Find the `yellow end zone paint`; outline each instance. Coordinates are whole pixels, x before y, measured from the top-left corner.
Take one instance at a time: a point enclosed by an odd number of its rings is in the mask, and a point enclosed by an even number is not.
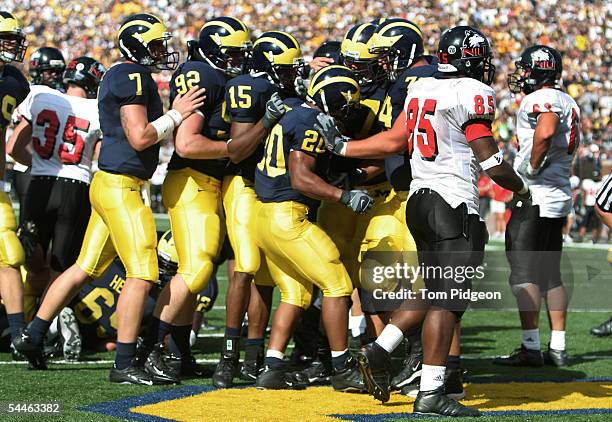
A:
[[[238,420],[261,421],[280,420],[301,422],[305,420],[312,421],[338,421],[330,414],[378,414],[411,412],[413,399],[397,394],[392,394],[389,402],[384,405],[367,395],[334,392],[330,387],[314,387],[301,391],[279,390],[258,390],[254,388],[215,390],[189,397],[131,408],[132,412],[161,417],[168,419],[181,421],[196,420]],[[535,383],[473,384],[466,387],[468,400],[462,400],[464,404],[476,407],[483,411],[507,411],[511,410],[534,411],[546,411],[603,408],[612,408],[612,382],[574,382],[562,383],[544,382]]]

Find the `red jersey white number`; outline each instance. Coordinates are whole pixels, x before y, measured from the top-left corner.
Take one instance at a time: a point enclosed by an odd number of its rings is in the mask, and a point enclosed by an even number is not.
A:
[[[32,127],[32,142],[34,151],[31,172],[32,176],[53,176],[78,180],[90,184],[91,174],[91,165],[95,144],[101,137],[101,133],[98,115],[97,100],[71,96],[56,90],[45,90],[30,93],[19,108],[23,117],[29,121]]]
[[[496,103],[495,94],[492,88],[474,79],[468,78],[441,79],[429,78],[422,78],[412,84],[408,92],[405,106],[408,149],[413,179],[410,188],[410,195],[421,188],[429,188],[435,191],[441,196],[454,208],[465,202],[469,214],[478,214],[479,195],[478,186],[479,165],[469,145],[464,132],[465,127],[472,122],[490,122],[494,119]]]

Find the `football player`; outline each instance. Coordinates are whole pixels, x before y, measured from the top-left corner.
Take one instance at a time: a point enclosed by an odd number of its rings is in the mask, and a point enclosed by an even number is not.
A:
[[[373,38],[371,50],[379,53],[381,64],[391,84],[379,115],[379,120],[385,131],[389,130],[403,110],[407,92],[411,84],[420,78],[434,76],[437,72],[437,57],[424,54],[423,37],[420,28],[412,22],[404,19],[395,18],[386,20],[381,24]],[[392,186],[392,191],[386,204],[394,211],[394,215],[405,227],[406,205],[411,179],[410,166],[405,157],[405,153],[385,157],[385,173]],[[402,389],[403,394],[413,394],[418,391],[418,382],[421,373],[422,355],[421,333],[418,329],[407,335],[404,342],[406,355],[401,370],[392,380],[391,385],[392,389]],[[445,387],[447,393],[462,398],[463,386],[460,378],[461,372],[458,346],[460,341],[454,341],[448,360]],[[368,312],[367,300],[364,308]],[[376,334],[381,334],[379,329]]]
[[[26,264],[29,282],[41,296],[50,280],[73,265],[78,256],[91,211],[89,200],[89,185],[91,178],[91,162],[101,134],[96,97],[100,81],[106,70],[102,64],[90,57],[82,56],[71,61],[63,75],[63,83],[67,88],[66,94],[54,89],[45,91],[33,90],[19,107],[22,120],[14,130],[7,152],[19,163],[31,167],[32,179],[29,185],[24,210],[24,221],[20,226],[19,234],[26,253]],[[50,268],[53,273],[50,279],[47,265],[47,253],[50,245]],[[32,144],[33,153],[29,151]]]
[[[25,319],[23,309],[23,285],[19,268],[24,260],[24,251],[15,232],[17,225],[11,201],[8,195],[10,187],[4,180],[6,162],[5,145],[6,130],[11,121],[12,114],[16,107],[25,99],[29,92],[29,86],[23,74],[9,63],[22,61],[27,47],[24,33],[20,24],[14,15],[5,11],[0,11],[0,101],[3,109],[0,115],[0,183],[2,187],[0,194],[0,296],[5,304],[8,322],[12,339],[16,339],[20,331],[25,325]]]
[[[357,190],[343,190],[327,183],[319,176],[322,169],[317,169],[325,152],[322,138],[314,128],[318,112],[329,113],[342,119],[359,103],[359,87],[355,75],[346,67],[332,65],[322,69],[314,75],[309,85],[307,102],[287,112],[267,137],[263,157],[257,166],[255,177],[255,189],[260,202],[256,215],[256,240],[266,259],[272,278],[275,282],[280,279],[275,272],[276,268],[293,278],[278,285],[281,292],[281,302],[275,313],[264,370],[260,377],[275,377],[280,388],[288,383],[279,376],[283,371],[283,355],[294,326],[305,303],[309,303],[313,285],[317,285],[323,293],[322,320],[329,340],[334,371],[331,380],[335,388],[342,390],[355,384],[355,360],[350,356],[347,346],[348,300],[353,288],[349,275],[340,260],[338,249],[326,233],[307,219],[309,207],[316,199],[341,203],[358,213],[364,213],[371,207],[373,199],[365,192]]]
[[[493,362],[500,365],[521,366],[541,366],[545,363],[557,366],[567,366],[568,356],[565,349],[565,332],[568,298],[561,279],[562,230],[572,207],[570,176],[573,157],[580,140],[580,109],[574,100],[560,88],[562,69],[562,56],[556,49],[542,45],[536,45],[527,48],[515,63],[516,71],[507,78],[512,93],[524,93],[517,115],[516,131],[520,148],[515,161],[515,169],[528,180],[533,197],[533,207],[515,208],[508,223],[506,238],[506,250],[511,269],[510,284],[517,301],[522,329],[522,346],[509,356],[496,358]],[[545,297],[551,329],[551,339],[548,349],[543,355],[540,350],[539,317],[542,296]]]
[[[417,245],[420,261],[430,267],[461,266],[478,266],[482,261],[487,229],[478,217],[478,165],[497,183],[514,192],[523,205],[528,206],[530,199],[529,187],[504,160],[492,136],[491,125],[495,112],[495,93],[491,87],[495,71],[489,42],[481,32],[469,26],[458,26],[446,31],[439,40],[438,51],[440,76],[420,79],[412,84],[407,95],[404,110],[390,130],[362,141],[347,140],[324,114],[318,116],[320,130],[329,148],[337,154],[362,158],[387,156],[408,149],[412,174],[406,219]],[[425,277],[427,290],[434,292],[446,292],[447,300],[435,299],[422,312],[396,310],[378,339],[359,353],[360,365],[369,391],[379,397],[388,397],[390,353],[402,342],[405,332],[419,324],[423,313],[423,361],[420,389],[414,405],[414,412],[452,416],[477,416],[481,412],[464,406],[445,395],[444,386],[445,367],[456,322],[460,319],[468,304],[468,300],[453,300],[449,294],[451,288],[468,288],[472,281],[466,280],[460,285],[452,278]]]
[[[249,64],[250,73],[233,78],[226,87],[225,102],[232,122],[228,144],[229,156],[232,162],[223,181],[223,198],[228,236],[236,257],[234,280],[229,285],[226,298],[226,334],[222,361],[213,378],[214,385],[220,387],[230,387],[239,355],[238,344],[240,329],[248,303],[249,329],[245,352],[245,359],[241,371],[241,378],[252,381],[256,379],[262,363],[265,331],[270,313],[273,283],[265,265],[261,265],[260,252],[254,238],[254,212],[257,200],[254,188],[255,167],[263,155],[263,141],[271,128],[286,110],[282,98],[289,99],[287,105],[297,105],[302,102],[296,98],[295,86],[297,78],[303,75],[304,64],[299,43],[291,34],[278,31],[265,32],[255,41]],[[251,286],[254,275],[256,284]]]
[[[322,202],[317,215],[317,223],[333,240],[340,252],[342,261],[350,275],[354,286],[359,286],[359,273],[360,251],[377,244],[376,238],[380,238],[381,231],[394,230],[382,216],[374,220],[381,223],[369,230],[370,221],[380,214],[387,214],[389,211],[380,207],[390,190],[385,178],[383,160],[357,160],[333,156],[330,165],[330,179],[335,180],[334,184],[347,188],[365,189],[377,202],[373,207],[379,211],[360,215],[351,212],[340,204],[326,201]],[[356,74],[360,87],[360,107],[353,109],[341,123],[345,134],[358,139],[364,138],[381,130],[377,117],[385,97],[387,88],[387,81],[381,77],[378,52],[370,53],[371,43],[377,28],[373,23],[356,24],[346,34],[340,46],[340,61]],[[329,376],[332,370],[328,347],[324,337],[321,337],[316,360],[303,371],[309,380],[318,381]],[[359,297],[354,293],[353,300],[354,304],[359,304]],[[355,314],[360,313],[358,306],[354,305],[352,310]],[[366,240],[366,232],[370,238]]]
[[[100,122],[103,136],[98,166],[100,170],[93,177],[90,192],[92,213],[77,262],[58,277],[49,289],[34,320],[13,343],[16,349],[25,355],[33,366],[42,369],[47,368],[39,346],[53,318],[88,280],[100,277],[118,254],[126,270],[126,281],[117,304],[118,335],[115,363],[110,373],[110,382],[151,385],[165,380],[133,363],[144,305],[152,284],[158,280],[155,225],[151,209],[145,206],[141,194],[141,188],[154,172],[157,165],[160,141],[167,138],[181,122],[203,104],[203,90],[194,88],[174,100],[172,109],[164,115],[161,99],[151,74],[152,70],[175,69],[178,53],[168,52],[167,45],[171,35],[158,17],[143,13],[130,16],[122,23],[117,36],[117,43],[124,61],[112,67],[106,74],[99,87],[98,104]]]
[[[43,85],[54,89],[61,90],[65,89],[63,78],[63,74],[66,67],[65,60],[60,50],[54,47],[45,46],[38,49],[30,56],[29,65],[29,73],[32,85]]]
[[[147,346],[163,349],[163,338],[170,333],[183,359],[185,372],[190,372],[188,367],[191,361],[189,341],[197,294],[204,290],[213,271],[214,262],[223,241],[220,210],[221,186],[228,156],[227,141],[230,135],[230,126],[226,115],[225,88],[228,79],[241,72],[250,48],[249,31],[239,19],[228,17],[220,17],[208,21],[201,29],[195,54],[179,67],[170,81],[171,98],[186,94],[193,86],[206,90],[206,102],[180,126],[175,135],[175,151],[169,163],[167,175],[162,187],[163,202],[168,211],[179,264],[177,274],[163,289],[158,300],[149,334],[155,336],[145,340]],[[165,366],[159,354],[152,353],[149,359],[157,359],[155,365],[161,377]]]

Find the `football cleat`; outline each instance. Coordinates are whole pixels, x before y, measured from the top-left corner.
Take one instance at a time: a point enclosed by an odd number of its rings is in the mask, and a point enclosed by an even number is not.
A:
[[[142,368],[132,365],[126,368],[119,370],[113,364],[109,377],[110,382],[115,383],[124,384],[147,385],[154,385],[167,384],[167,383],[155,379]]]
[[[263,369],[257,361],[244,361],[241,367],[239,376],[241,380],[252,382],[255,382],[261,373]]]
[[[590,331],[591,334],[600,337],[608,336],[612,335],[612,316],[611,318],[597,326],[592,328]]]
[[[163,357],[164,347],[163,343],[158,343],[153,348],[149,354],[144,365],[145,371],[149,374],[150,378],[161,383],[172,383],[176,384],[181,383],[176,372],[164,362]]]
[[[467,417],[474,417],[481,416],[481,413],[476,409],[465,406],[454,400],[446,396],[444,386],[431,391],[420,391],[418,394],[414,404],[414,413],[419,415],[438,416]]]
[[[73,310],[68,307],[62,309],[59,315],[59,327],[62,340],[62,347],[64,359],[67,361],[78,361],[80,358],[82,347],[82,342],[77,320]]]
[[[310,385],[315,384],[323,384],[328,385],[330,382],[330,377],[333,371],[331,361],[327,362],[324,362],[318,359],[312,361],[308,366],[301,371],[297,372],[296,375],[301,381]]]
[[[420,377],[417,382],[405,385],[401,388],[400,393],[408,397],[416,398],[419,392],[420,384]]]
[[[338,369],[334,369],[333,373],[330,378],[331,384],[336,391],[353,392],[365,392],[366,388],[364,382],[357,366],[357,362],[355,358],[351,356],[347,360],[343,368]]]
[[[560,350],[552,349],[549,347],[547,351],[543,353],[544,363],[548,365],[559,367],[567,366],[569,363],[569,357],[568,353],[564,350]]]
[[[34,345],[28,333],[27,328],[23,328],[18,336],[13,340],[12,344],[15,350],[23,355],[34,369],[43,370],[47,369],[46,359],[44,357],[42,345]]]
[[[493,359],[493,364],[507,366],[518,366],[541,367],[544,363],[542,354],[540,350],[533,350],[525,348],[521,343],[521,347],[516,349],[510,356],[501,356]]]
[[[164,360],[167,366],[171,369],[176,377],[187,378],[199,378],[212,376],[213,371],[198,364],[194,356],[190,355],[189,359],[183,359],[180,357],[170,353]]]
[[[452,369],[447,368],[445,372],[445,379],[444,386],[446,395],[450,398],[454,400],[460,400],[465,398],[465,392],[463,386],[463,376],[466,371],[460,368]]]
[[[374,342],[363,347],[357,354],[358,367],[368,392],[383,403],[388,401],[390,397],[390,369],[391,365],[389,353],[376,343]]]
[[[299,381],[293,374],[286,372],[286,368],[273,368],[265,364],[255,383],[257,389],[304,389],[307,385]]]
[[[422,352],[421,348],[419,353],[412,353],[407,356],[403,363],[403,366],[399,373],[391,380],[391,390],[397,390],[402,389],[404,386],[418,384],[421,376],[422,368],[422,361],[423,357]]]
[[[212,377],[213,385],[218,388],[229,388],[233,386],[233,380],[239,371],[239,354],[235,353],[224,353],[221,358],[221,359],[217,365]]]

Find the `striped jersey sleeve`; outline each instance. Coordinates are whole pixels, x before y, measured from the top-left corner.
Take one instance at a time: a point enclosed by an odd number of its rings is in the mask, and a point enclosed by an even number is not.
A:
[[[599,190],[596,195],[596,202],[599,207],[604,211],[609,213],[612,212],[612,173],[607,176]]]

